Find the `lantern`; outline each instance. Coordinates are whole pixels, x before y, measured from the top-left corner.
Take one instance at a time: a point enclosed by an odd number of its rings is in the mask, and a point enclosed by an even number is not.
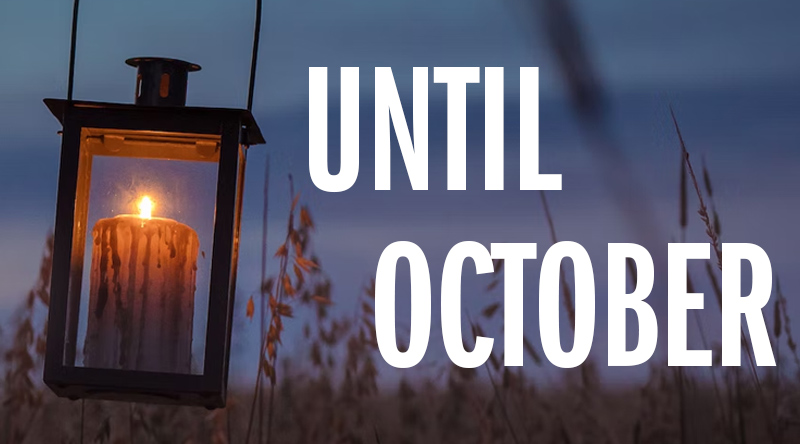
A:
[[[201,68],[183,61],[158,58],[128,59],[127,64],[138,68],[135,105],[51,99],[44,101],[63,127],[56,216],[51,296],[44,381],[58,396],[204,405],[212,409],[225,403],[246,154],[249,146],[265,142],[249,110],[185,107],[188,74]]]

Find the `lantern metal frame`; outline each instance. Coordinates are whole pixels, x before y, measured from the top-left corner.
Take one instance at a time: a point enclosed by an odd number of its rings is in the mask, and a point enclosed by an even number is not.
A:
[[[182,99],[171,101],[186,91],[168,91],[169,100],[145,101],[132,105],[73,100],[79,9],[80,0],[73,0],[67,91],[67,99],[45,99],[45,103],[63,127],[58,187],[48,330],[43,380],[57,395],[73,399],[87,398],[203,405],[209,408],[225,406],[236,278],[246,155],[249,146],[266,143],[252,114],[262,15],[262,0],[257,0],[246,110],[179,106]],[[77,205],[88,205],[88,190],[79,190],[81,167],[83,128],[101,130],[120,130],[188,134],[219,137],[219,154],[206,338],[203,374],[181,374],[81,367],[75,366],[77,327],[81,293],[70,290],[74,242]],[[127,61],[133,66],[152,60],[139,58]],[[174,65],[187,62],[169,59],[154,59]],[[186,71],[195,71],[200,67],[189,63]],[[79,245],[82,257],[84,245]]]
[[[263,135],[249,110],[188,107],[148,107],[133,105],[51,99],[44,101],[63,126],[63,134],[59,174],[47,347],[43,380],[57,395],[74,399],[87,398],[201,405],[212,408],[225,406],[238,255],[238,246],[246,154],[249,146],[264,143]],[[74,240],[75,234],[86,228],[85,210],[76,212],[79,205],[88,205],[88,189],[79,189],[82,134],[84,128],[208,135],[220,136],[220,140],[206,338],[203,374],[181,374],[128,370],[92,368],[75,366],[76,343],[81,293],[70,290]],[[84,220],[76,220],[76,215],[81,213]]]

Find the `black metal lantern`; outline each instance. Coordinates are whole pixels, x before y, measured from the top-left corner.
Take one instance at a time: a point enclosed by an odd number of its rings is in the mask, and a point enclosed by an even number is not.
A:
[[[249,110],[191,107],[184,107],[188,73],[201,69],[197,65],[173,59],[139,58],[126,62],[138,68],[135,105],[49,99],[44,101],[63,126],[50,307],[44,381],[59,396],[189,404],[220,408],[225,403],[246,152],[249,146],[265,142]]]

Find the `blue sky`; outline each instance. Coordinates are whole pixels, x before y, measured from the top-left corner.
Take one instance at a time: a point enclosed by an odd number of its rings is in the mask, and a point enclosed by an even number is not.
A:
[[[561,239],[582,242],[594,259],[599,299],[603,298],[605,243],[633,240],[601,185],[601,179],[568,108],[558,67],[545,46],[539,23],[518,0],[290,1],[266,1],[255,113],[270,144],[251,153],[248,175],[238,305],[257,289],[263,157],[270,152],[273,168],[271,240],[278,239],[288,201],[285,175],[291,172],[315,213],[319,227],[317,249],[334,280],[338,309],[348,313],[359,288],[372,277],[382,248],[396,240],[415,240],[427,253],[435,289],[445,255],[453,244],[467,239],[483,242],[539,242],[541,253],[549,242],[536,193],[513,191],[518,120],[514,74],[519,66],[539,66],[542,74],[542,163],[544,171],[564,174],[564,191],[549,194]],[[666,109],[674,104],[691,150],[706,157],[717,188],[725,241],[756,242],[768,252],[789,293],[800,287],[794,271],[800,263],[792,254],[800,245],[793,231],[799,216],[797,209],[800,127],[800,58],[796,57],[800,4],[782,1],[727,0],[677,1],[575,1],[590,49],[611,99],[613,124],[642,188],[646,190],[666,231],[664,243],[677,234],[677,144]],[[53,222],[60,128],[41,102],[42,97],[65,97],[71,2],[63,0],[4,0],[0,6],[0,166],[0,313],[10,313],[34,281],[44,237]],[[190,75],[189,105],[241,107],[245,104],[254,6],[251,1],[82,1],[75,98],[130,103],[134,88],[134,71],[122,63],[128,57],[149,55],[177,57],[203,65],[202,72]],[[375,193],[372,182],[372,67],[392,66],[409,117],[412,66],[506,66],[508,192],[482,192],[482,85],[468,88],[469,192],[445,192],[445,86],[431,84],[431,190],[412,193],[398,168],[391,193]],[[314,189],[307,174],[308,66],[328,66],[331,73],[331,148],[337,147],[336,67],[361,66],[362,171],[354,189],[334,196]],[[526,330],[536,337],[536,262],[526,283]],[[445,360],[435,308],[429,359]],[[594,351],[603,357],[605,306],[599,302]],[[240,351],[255,330],[242,321],[236,331]],[[465,305],[476,312],[485,301],[480,292],[465,295]],[[693,221],[691,240],[705,241],[697,221]],[[243,357],[233,370],[252,367]],[[800,301],[792,311],[800,317]]]

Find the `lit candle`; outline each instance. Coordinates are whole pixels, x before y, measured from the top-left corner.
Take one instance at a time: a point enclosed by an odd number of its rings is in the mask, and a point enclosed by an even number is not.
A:
[[[93,240],[88,321],[84,352],[84,365],[88,367],[179,373],[190,373],[194,300],[199,242],[197,234],[191,227],[171,219],[152,217],[153,201],[145,196],[139,203],[140,215],[123,215],[98,220],[92,231]]]

